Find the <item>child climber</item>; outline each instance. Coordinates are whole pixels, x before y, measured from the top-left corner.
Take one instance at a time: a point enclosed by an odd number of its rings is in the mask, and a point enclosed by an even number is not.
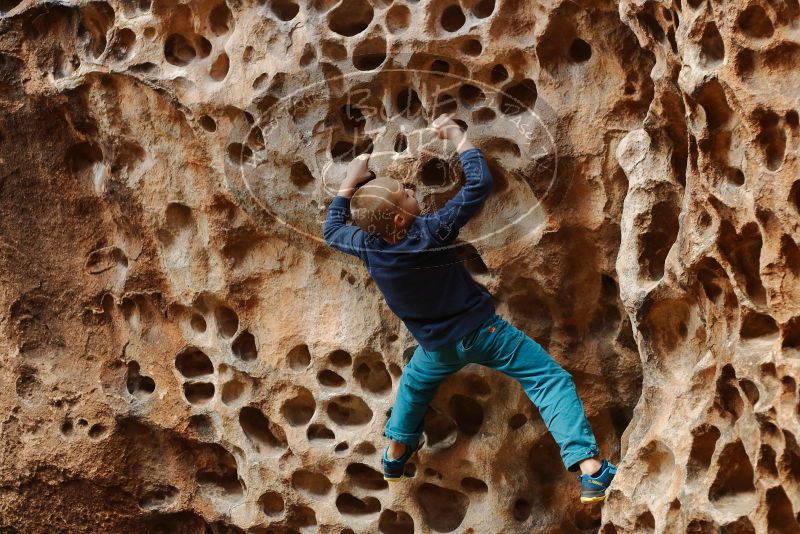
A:
[[[443,114],[430,125],[438,137],[455,145],[466,178],[463,188],[437,212],[423,216],[412,191],[396,180],[375,176],[367,168],[369,155],[358,156],[348,167],[347,175],[330,205],[323,232],[327,244],[343,252],[357,256],[363,261],[390,308],[404,323],[419,344],[401,376],[395,403],[383,433],[390,441],[382,460],[385,480],[394,481],[402,478],[405,464],[419,447],[425,413],[441,382],[469,363],[477,363],[499,371],[517,380],[539,411],[545,424],[560,448],[561,458],[567,471],[580,471],[581,501],[587,503],[602,501],[617,469],[606,460],[598,461],[599,449],[570,374],[558,365],[540,345],[495,312],[490,296],[475,283],[456,254],[454,242],[461,228],[487,199],[492,187],[492,178],[482,152],[473,146],[455,122]],[[355,225],[345,224],[352,208]]]

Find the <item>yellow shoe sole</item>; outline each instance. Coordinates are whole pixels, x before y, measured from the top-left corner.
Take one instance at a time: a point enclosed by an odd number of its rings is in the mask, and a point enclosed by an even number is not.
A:
[[[392,477],[388,477],[384,475],[384,480],[385,480],[389,482],[396,482],[400,481],[403,477],[402,476],[393,478]]]
[[[600,502],[604,500],[605,500],[605,496],[599,496],[597,497],[581,497],[580,499],[582,503],[591,503]]]

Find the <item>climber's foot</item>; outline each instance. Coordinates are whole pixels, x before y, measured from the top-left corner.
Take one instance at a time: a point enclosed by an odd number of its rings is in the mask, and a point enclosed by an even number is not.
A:
[[[391,482],[398,481],[403,477],[406,462],[407,462],[417,449],[419,447],[412,447],[407,445],[403,454],[399,458],[391,459],[388,456],[388,446],[384,451],[382,461],[384,475],[384,479]]]
[[[577,476],[581,484],[581,494],[580,499],[582,503],[591,503],[603,501],[606,496],[606,491],[614,478],[617,470],[616,466],[604,459],[598,472],[593,475],[586,474]]]

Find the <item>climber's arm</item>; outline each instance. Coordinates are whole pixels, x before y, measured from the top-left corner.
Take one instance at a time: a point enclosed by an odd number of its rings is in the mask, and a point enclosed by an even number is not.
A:
[[[367,169],[370,154],[362,154],[353,160],[348,166],[347,175],[341,185],[337,195],[330,204],[327,217],[323,227],[323,235],[327,244],[345,253],[364,259],[365,243],[367,233],[357,226],[345,224],[350,217],[350,200],[358,186],[375,176]]]

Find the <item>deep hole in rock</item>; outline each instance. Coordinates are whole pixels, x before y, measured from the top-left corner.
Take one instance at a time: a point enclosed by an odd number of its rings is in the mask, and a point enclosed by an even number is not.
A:
[[[341,107],[339,115],[341,117],[342,123],[346,131],[352,133],[359,131],[363,131],[366,120],[362,112],[358,107],[346,104]]]
[[[211,117],[207,115],[200,116],[199,123],[202,128],[208,132],[215,132],[217,128],[215,120]]]
[[[791,128],[796,129],[800,124],[800,117],[797,111],[793,110],[790,110],[785,113],[784,117],[785,123],[791,127]]]
[[[582,63],[587,61],[591,58],[592,52],[591,45],[582,39],[578,38],[574,40],[570,45],[568,54],[571,61],[575,63]]]
[[[214,315],[218,333],[222,337],[227,339],[233,337],[237,332],[239,325],[239,320],[237,314],[231,309],[225,306],[221,306],[215,309]]]
[[[442,479],[442,477],[441,473],[440,473],[436,470],[432,468],[428,467],[429,468],[425,468],[425,472],[424,473],[425,477]]]
[[[422,105],[417,93],[413,88],[408,87],[402,90],[397,94],[395,99],[396,107],[401,116],[411,119],[418,115],[422,107]]]
[[[207,414],[196,414],[189,417],[188,432],[195,438],[201,441],[212,442],[218,439],[216,429],[212,420]]]
[[[529,517],[532,510],[532,503],[526,499],[522,498],[515,499],[512,509],[512,514],[514,518],[518,521],[523,522]]]
[[[751,405],[755,405],[758,401],[760,397],[760,394],[757,386],[753,382],[748,379],[744,378],[740,378],[738,381],[740,387]]]
[[[782,486],[776,486],[767,490],[765,499],[767,510],[767,517],[768,531],[771,533],[788,533],[796,534],[800,533],[800,527],[796,518],[793,513],[793,506]]]
[[[0,13],[6,13],[14,9],[23,0],[0,0]]]
[[[134,361],[130,361],[128,365],[126,384],[128,392],[135,397],[141,399],[145,398],[155,391],[155,382],[151,377],[140,374],[140,365]]]
[[[485,95],[483,91],[477,87],[471,84],[464,84],[459,89],[459,98],[461,101],[462,105],[470,109],[482,105],[485,100]]]
[[[337,367],[343,367],[348,366],[352,364],[352,356],[347,352],[343,350],[335,350],[328,355],[328,359],[331,364]]]
[[[755,222],[749,222],[743,226],[741,233],[737,233],[732,224],[727,220],[721,220],[720,227],[719,247],[728,262],[732,264],[737,275],[743,277],[746,293],[755,302],[762,305],[766,303],[766,291],[762,283],[760,275],[760,260],[762,241],[760,229]]]
[[[700,54],[701,59],[707,67],[713,67],[719,64],[724,60],[725,52],[724,43],[715,23],[709,20],[705,27],[700,42],[701,53]]]
[[[332,440],[336,438],[334,432],[324,425],[319,423],[315,423],[308,426],[306,433],[307,438],[309,441],[320,440]]]
[[[642,26],[648,30],[653,39],[659,42],[664,42],[665,34],[663,29],[653,15],[647,12],[642,12],[637,15],[637,20]]]
[[[81,6],[80,19],[77,30],[78,37],[77,41],[84,44],[91,53],[94,58],[98,58],[102,55],[106,48],[107,42],[107,33],[114,26],[115,14],[114,10],[108,3],[101,1],[93,1]]]
[[[487,484],[483,481],[479,479],[472,477],[466,477],[461,480],[461,485],[466,491],[476,493],[484,493],[488,492],[488,488]]]
[[[730,283],[727,274],[720,264],[713,258],[707,257],[698,262],[696,270],[696,275],[702,286],[707,298],[713,302],[719,302],[719,297],[728,289],[730,289]]]
[[[269,5],[271,10],[276,16],[278,18],[283,21],[291,21],[296,17],[299,11],[299,5],[291,0],[270,0]]]
[[[469,56],[475,57],[480,56],[483,50],[483,47],[481,43],[478,39],[466,39],[461,45],[459,49],[463,53]]]
[[[394,148],[395,153],[402,153],[406,151],[408,147],[408,143],[407,138],[404,134],[398,133],[395,139]]]
[[[288,512],[286,524],[292,528],[287,532],[300,532],[294,529],[301,529],[313,526],[317,524],[317,521],[315,513],[313,509],[307,506],[301,505],[293,505]]]
[[[774,32],[774,27],[769,17],[763,8],[759,5],[755,4],[749,6],[738,15],[736,23],[743,32],[750,37],[757,38],[768,38],[772,36]]]
[[[743,339],[750,339],[775,336],[779,333],[779,327],[773,318],[768,315],[750,311],[745,313],[740,330],[740,337]]]
[[[340,442],[334,447],[334,451],[338,453],[341,453],[348,450],[350,445],[346,442]]]
[[[241,409],[239,413],[239,422],[246,436],[254,446],[258,452],[262,452],[262,447],[266,452],[281,453],[286,449],[287,445],[286,440],[278,426],[272,424],[262,411],[255,407],[248,406]]]
[[[298,189],[304,189],[309,187],[314,184],[315,180],[314,176],[304,162],[296,162],[291,166],[290,175],[290,180]]]
[[[788,272],[787,274],[796,278],[800,277],[800,247],[798,247],[793,238],[786,234],[781,236],[781,255],[787,268]]]
[[[235,340],[232,345],[232,350],[235,356],[246,362],[253,361],[257,358],[258,353],[255,338],[248,330],[244,330]]]
[[[193,347],[189,347],[176,356],[175,365],[179,372],[186,378],[194,378],[213,374],[214,370],[213,363],[207,355],[198,349]]]
[[[302,426],[309,422],[316,410],[316,402],[311,392],[307,388],[299,387],[294,397],[289,399],[284,402],[281,408],[281,412],[291,426]]]
[[[296,470],[292,475],[291,482],[293,487],[313,495],[319,496],[327,494],[331,490],[332,486],[330,481],[325,475],[304,469]]]
[[[294,370],[305,370],[310,365],[311,357],[309,349],[306,344],[299,344],[292,348],[287,355],[287,360],[290,367]]]
[[[388,482],[383,478],[383,474],[377,471],[368,465],[361,463],[352,463],[347,466],[346,473],[350,478],[351,483],[355,486],[367,490],[382,490],[388,488]]]
[[[718,464],[720,468],[709,490],[709,498],[712,502],[721,500],[727,497],[734,497],[744,494],[754,494],[755,490],[752,464],[741,442],[737,439],[736,441],[726,444],[719,456]]]
[[[430,407],[426,414],[423,423],[423,428],[426,438],[426,445],[433,450],[440,450],[445,449],[453,445],[457,438],[458,427],[453,419],[446,415]]]
[[[722,413],[726,413],[732,416],[735,422],[742,415],[744,406],[739,391],[735,385],[735,372],[731,364],[726,364],[723,368],[717,381],[717,393],[715,399],[715,405]]]
[[[519,413],[514,415],[510,418],[508,422],[509,426],[512,430],[516,430],[524,426],[528,419],[526,415],[521,413]]]
[[[179,490],[173,486],[169,485],[160,485],[156,487],[148,490],[138,499],[138,506],[145,510],[152,510],[168,506],[173,503],[179,494]]]
[[[639,237],[639,262],[642,273],[647,275],[651,281],[663,278],[665,261],[669,251],[677,238],[679,227],[678,220],[679,210],[672,198],[664,201],[657,202],[652,208],[649,213],[650,218],[645,230]]]
[[[508,71],[504,65],[500,64],[497,64],[492,67],[490,74],[490,81],[493,83],[498,83],[504,81],[508,79],[509,75]]]
[[[258,503],[259,506],[265,515],[272,516],[280,515],[283,512],[285,505],[283,497],[280,493],[273,491],[267,491],[259,498]]]
[[[106,427],[103,425],[98,423],[91,426],[88,431],[88,436],[92,439],[96,440],[100,439],[106,435],[107,431]]]
[[[407,513],[403,511],[395,511],[390,509],[386,509],[381,512],[378,524],[378,529],[381,534],[414,534],[414,525],[413,518]]]
[[[373,413],[367,404],[359,397],[347,394],[335,397],[329,401],[327,408],[327,413],[331,420],[338,425],[343,426],[359,426],[367,424],[372,419]]]
[[[445,74],[449,72],[450,66],[448,62],[444,60],[438,59],[433,61],[431,65],[430,70],[436,73]]]
[[[224,80],[228,73],[230,65],[229,58],[226,53],[221,53],[215,60],[212,64],[210,69],[209,74],[212,79],[216,81],[220,81]]]
[[[388,11],[385,19],[387,28],[389,32],[394,34],[402,32],[410,25],[411,13],[408,7],[404,5],[394,5]]]
[[[380,502],[375,497],[365,497],[361,499],[349,493],[343,493],[337,496],[335,503],[337,510],[343,515],[358,515],[356,516],[378,513],[381,508]]]
[[[205,58],[209,56],[211,52],[213,47],[210,41],[201,35],[197,35],[195,38],[195,47],[197,52],[197,56],[201,58]]]
[[[353,376],[363,389],[373,393],[381,394],[385,394],[391,391],[392,381],[384,363],[379,354],[356,359],[354,366]]]
[[[527,79],[515,83],[503,89],[499,108],[502,113],[513,116],[518,115],[526,111],[530,112],[534,107],[538,94],[536,86],[533,80]]]
[[[800,349],[800,317],[794,317],[783,326],[782,341],[782,349]]]
[[[239,143],[230,143],[227,148],[227,155],[231,162],[239,166],[252,164],[254,155],[252,150],[249,146]]]
[[[756,531],[751,522],[747,517],[741,516],[734,521],[723,525],[720,530],[720,534],[756,534]]]
[[[334,32],[343,36],[350,37],[362,32],[367,28],[373,19],[374,13],[372,6],[367,0],[343,0],[335,10],[330,13],[328,20],[329,28]]]
[[[319,372],[317,376],[318,381],[324,386],[334,388],[343,386],[345,383],[345,379],[335,372],[328,369],[326,369]]]
[[[766,444],[762,444],[759,451],[759,456],[757,464],[757,469],[759,476],[778,477],[778,474],[776,462],[776,455],[774,449]]]
[[[692,445],[687,466],[687,471],[690,476],[698,477],[708,469],[716,447],[716,444],[721,434],[718,428],[712,425],[705,424],[692,429]]]
[[[204,404],[210,401],[214,395],[215,389],[213,384],[205,382],[192,382],[183,384],[183,389],[184,395],[187,401],[192,404]]]
[[[786,148],[786,135],[784,130],[780,125],[778,116],[774,112],[761,110],[758,116],[760,131],[756,139],[764,155],[768,169],[773,170],[778,170],[783,164]]]
[[[100,147],[94,143],[86,142],[81,142],[67,149],[66,158],[68,166],[71,172],[76,175],[84,173],[84,171],[91,170],[103,162],[103,153]]]
[[[485,107],[474,111],[472,116],[475,123],[481,124],[485,123],[489,123],[495,120],[497,114],[490,108]]]
[[[189,41],[182,35],[174,33],[167,37],[164,46],[164,55],[167,62],[177,66],[186,66],[195,58],[197,54],[195,49]]]
[[[130,54],[134,46],[136,39],[136,35],[134,31],[128,28],[122,28],[116,32],[114,39],[111,46],[111,52],[114,58],[119,61],[125,60]]]
[[[239,380],[233,379],[224,383],[221,392],[221,399],[224,404],[231,405],[240,399],[245,390],[245,384]]]
[[[459,491],[443,487],[430,483],[424,483],[417,488],[416,499],[427,525],[435,531],[440,532],[451,532],[460,526],[465,516],[469,505],[469,498]]]
[[[465,24],[466,20],[465,15],[458,4],[453,4],[444,9],[441,16],[441,20],[440,20],[442,28],[449,32],[455,32],[461,28]]]
[[[495,0],[481,0],[473,6],[471,10],[474,15],[479,18],[486,18],[490,16],[493,12],[495,7]]]
[[[468,435],[475,435],[479,430],[483,422],[483,408],[477,401],[470,397],[458,394],[454,394],[450,399],[449,405],[450,413],[460,430]]]
[[[214,7],[209,14],[209,22],[212,33],[218,36],[223,35],[229,32],[232,26],[231,22],[232,16],[231,11],[225,3],[221,3]]]
[[[437,158],[433,158],[423,165],[420,172],[420,177],[424,185],[430,187],[443,187],[449,183],[450,179],[450,167],[447,161]]]

